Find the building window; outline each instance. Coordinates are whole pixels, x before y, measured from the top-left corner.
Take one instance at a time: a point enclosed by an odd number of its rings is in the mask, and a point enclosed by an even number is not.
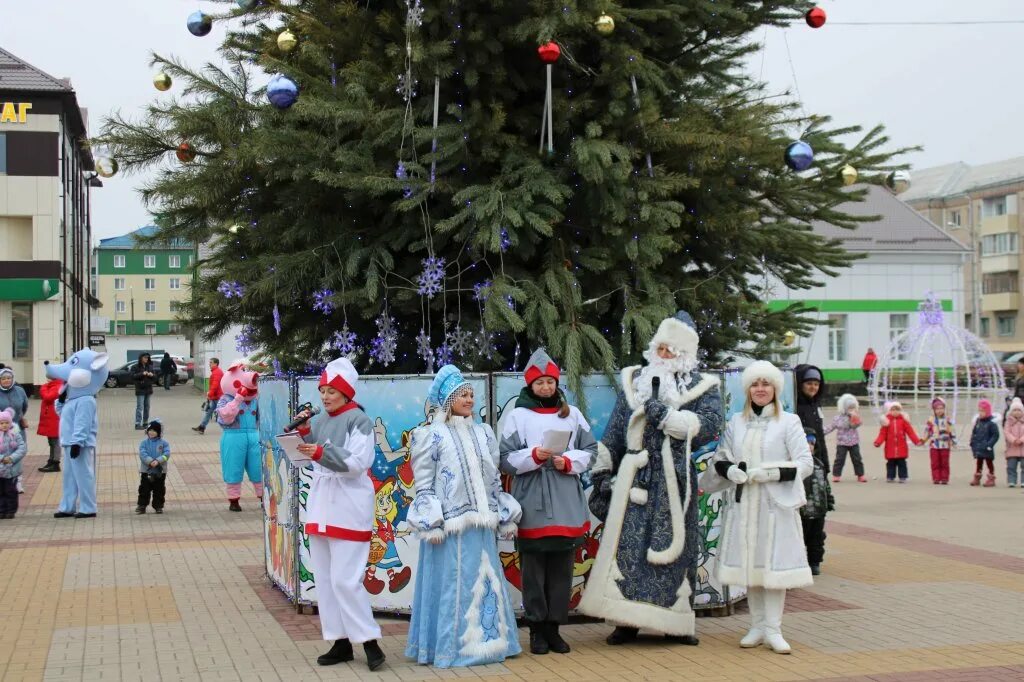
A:
[[[145,290],[156,290],[156,278],[145,278]]]
[[[1015,329],[1016,315],[999,315],[997,318],[997,331],[998,335],[1003,337],[1012,336],[1015,334]]]
[[[115,301],[115,312],[120,314],[124,314],[127,312],[126,309],[127,302],[122,300]]]
[[[156,335],[156,325],[148,323],[144,325],[144,333],[147,335]]]
[[[156,268],[156,255],[144,255],[144,268]]]
[[[990,333],[990,319],[987,317],[981,317],[980,320],[980,333],[981,337],[985,338],[989,337]]]
[[[115,326],[115,331],[116,335],[127,335],[127,327],[126,323],[117,323]]]
[[[168,328],[168,333],[173,334],[181,334],[181,323],[169,323]]]
[[[156,302],[147,300],[145,303],[145,313],[156,313]]]
[[[169,310],[171,313],[175,313],[179,312],[180,306],[180,302],[176,300],[169,301]]]
[[[989,256],[1009,254],[1018,254],[1018,234],[1014,232],[983,236],[982,241],[982,256]]]
[[[113,255],[113,268],[126,268],[125,261],[125,255]]]
[[[890,342],[894,341],[897,337],[906,332],[909,326],[909,315],[905,313],[900,314],[890,314],[889,327],[889,338]],[[900,347],[895,349],[895,359],[900,360],[906,359],[906,348]]]
[[[962,215],[960,210],[954,210],[949,213],[948,226],[955,228],[960,228],[962,225]]]
[[[12,317],[12,357],[16,360],[20,359],[26,360],[31,358],[32,340],[32,303],[11,303]]]
[[[169,288],[172,290],[180,290],[180,282],[181,282],[180,278],[170,278],[169,283]]]
[[[982,217],[985,218],[1005,215],[1007,212],[1007,196],[1001,196],[999,197],[992,197],[983,199],[982,206]]]
[[[168,257],[169,263],[169,268],[181,268],[181,259],[180,255],[171,255]]]
[[[847,357],[847,345],[846,341],[847,331],[847,315],[828,315],[828,321],[830,326],[828,331],[829,337],[829,360],[836,362],[846,361]]]
[[[114,277],[114,290],[121,291],[125,290],[126,286],[126,278],[122,277]]]
[[[1008,271],[1004,272],[983,274],[983,294],[1017,293],[1019,289],[1019,275],[1018,271]]]

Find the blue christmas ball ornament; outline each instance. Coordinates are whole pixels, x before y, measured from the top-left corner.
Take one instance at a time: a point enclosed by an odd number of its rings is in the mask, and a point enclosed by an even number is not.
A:
[[[248,11],[256,7],[258,0],[236,0],[237,4],[242,11]]]
[[[187,27],[190,33],[198,37],[203,37],[210,33],[212,26],[212,18],[201,11],[196,11],[189,16],[187,22]]]
[[[270,81],[267,88],[267,96],[272,105],[280,109],[286,109],[294,104],[298,100],[299,90],[297,84],[291,79],[282,74],[277,74]]]
[[[784,159],[787,166],[795,171],[803,171],[809,168],[813,164],[814,156],[813,151],[809,144],[801,140],[790,143],[785,151]]]

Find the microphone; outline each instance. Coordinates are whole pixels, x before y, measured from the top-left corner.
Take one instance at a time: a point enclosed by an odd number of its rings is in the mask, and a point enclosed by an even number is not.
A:
[[[313,406],[309,403],[306,403],[300,406],[299,412],[308,411],[309,415],[298,416],[285,426],[284,431],[287,432],[295,430],[301,425],[305,423],[315,415],[320,413],[321,409],[317,406]]]
[[[741,501],[744,484],[738,484],[736,487],[735,500],[737,504]],[[741,471],[746,472],[747,470],[747,462],[741,462],[737,465]]]
[[[652,390],[652,399],[658,400],[659,393],[660,389],[660,377],[654,376],[656,377],[652,377],[652,384],[651,382]]]

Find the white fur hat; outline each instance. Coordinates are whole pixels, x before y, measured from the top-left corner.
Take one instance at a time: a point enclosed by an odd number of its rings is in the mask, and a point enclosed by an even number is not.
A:
[[[762,360],[759,360],[752,363],[743,370],[741,377],[744,393],[748,392],[755,380],[762,379],[767,379],[775,389],[777,396],[781,399],[781,394],[784,390],[784,377],[781,371],[770,362]]]
[[[855,407],[859,406],[859,402],[855,396],[846,392],[840,396],[837,402],[837,407],[840,412],[844,412],[851,406]]]
[[[358,374],[351,362],[345,356],[334,360],[327,364],[320,377],[319,386],[330,386],[339,391],[351,400],[355,396],[358,380]]]
[[[684,353],[696,359],[699,345],[699,337],[696,331],[694,322],[691,316],[686,311],[678,311],[674,316],[664,319],[660,324],[649,346],[653,349],[663,343],[678,353]]]

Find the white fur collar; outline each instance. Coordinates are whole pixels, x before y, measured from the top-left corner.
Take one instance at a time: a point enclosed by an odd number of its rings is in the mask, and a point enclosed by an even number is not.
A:
[[[680,395],[673,403],[667,403],[670,408],[677,409],[701,396],[709,390],[719,386],[720,382],[718,376],[712,375],[697,374],[700,378],[698,382]],[[642,367],[638,365],[624,368],[621,373],[621,380],[626,401],[630,408],[635,411],[644,407],[639,403],[633,383],[634,376]]]

